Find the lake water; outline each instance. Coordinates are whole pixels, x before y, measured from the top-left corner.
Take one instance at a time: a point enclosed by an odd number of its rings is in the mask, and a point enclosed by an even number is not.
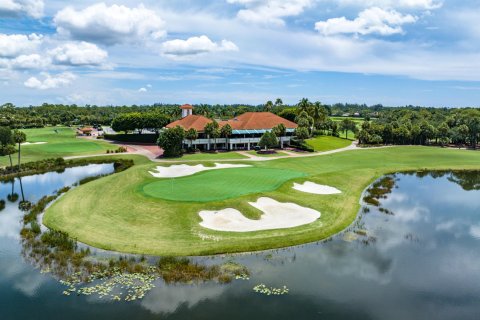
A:
[[[17,209],[18,205],[7,200],[12,188],[12,183],[1,184],[0,199],[6,200],[6,207],[0,214],[0,319],[242,319],[480,319],[480,175],[473,173],[454,176],[449,173],[421,176],[405,174],[396,174],[396,187],[381,203],[381,207],[389,209],[393,215],[383,213],[373,206],[352,228],[328,241],[280,250],[234,256],[194,258],[197,262],[212,265],[233,259],[249,268],[250,280],[236,280],[228,284],[215,283],[166,285],[162,280],[157,280],[154,287],[142,300],[133,302],[114,302],[93,296],[61,295],[64,288],[51,274],[43,274],[23,259],[19,233],[22,225],[22,212]],[[51,173],[22,178],[23,192],[25,199],[33,202],[85,177],[113,172],[113,165],[92,165],[84,167],[66,169],[64,173]],[[262,283],[270,287],[288,287],[289,295],[269,296],[254,292],[252,287]],[[13,187],[21,199],[20,185],[17,179]]]

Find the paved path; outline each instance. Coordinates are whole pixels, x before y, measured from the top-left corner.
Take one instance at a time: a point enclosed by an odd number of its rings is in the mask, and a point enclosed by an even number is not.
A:
[[[273,160],[290,158],[311,157],[319,156],[337,153],[346,151],[355,150],[364,150],[369,148],[361,148],[357,146],[357,142],[353,142],[351,145],[343,148],[322,152],[316,152],[312,153],[304,152],[306,153],[299,152],[295,152],[284,150],[280,151],[289,155],[285,156],[280,155],[275,157],[264,157],[253,155],[243,151],[237,151],[237,153],[241,154],[248,157],[247,159],[230,159],[208,160],[182,160],[180,157],[178,160],[172,159],[168,160],[160,159],[153,159],[153,161],[158,162],[170,163],[175,162],[200,162],[204,161],[215,162],[220,162],[243,161],[269,161]],[[383,148],[382,146],[378,148]]]
[[[237,153],[249,158],[232,159],[204,160],[182,160],[182,158],[176,159],[167,159],[158,158],[160,154],[154,150],[151,145],[141,145],[119,144],[113,143],[111,144],[125,146],[130,151],[124,154],[135,154],[144,156],[152,161],[162,163],[187,162],[221,162],[244,161],[268,161],[280,159],[292,158],[313,157],[326,155],[353,150],[367,150],[372,148],[361,148],[357,146],[357,141],[346,147],[322,152],[305,153],[282,150],[283,153],[288,154],[287,156],[283,155],[268,157],[264,157],[253,155],[244,151],[236,151]],[[97,154],[93,155],[88,155],[64,157],[64,159],[71,159],[92,157],[110,155],[112,154]],[[386,148],[390,146],[383,146],[381,147],[374,147],[377,148]]]

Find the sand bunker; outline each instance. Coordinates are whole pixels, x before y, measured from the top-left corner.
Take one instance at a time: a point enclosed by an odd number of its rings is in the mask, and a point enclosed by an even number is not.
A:
[[[25,142],[20,145],[34,145],[45,144],[48,142]]]
[[[215,167],[206,167],[201,164],[192,166],[183,164],[181,165],[174,165],[167,167],[159,166],[155,167],[157,172],[148,171],[152,176],[160,178],[170,178],[186,176],[192,175],[199,172],[210,170],[223,169],[234,168],[251,167],[250,165],[236,164],[225,164],[215,163]]]
[[[293,189],[303,192],[307,193],[318,194],[322,195],[337,194],[341,193],[341,191],[333,187],[328,186],[324,185],[320,185],[312,182],[307,181],[302,184],[294,183]]]
[[[238,210],[230,208],[217,211],[201,211],[199,214],[203,221],[199,224],[203,227],[219,231],[243,232],[289,228],[295,227],[311,223],[320,218],[321,213],[313,209],[308,208],[292,203],[282,203],[270,198],[262,197],[255,202],[248,203],[263,212],[259,220],[255,220],[249,219],[242,215]]]

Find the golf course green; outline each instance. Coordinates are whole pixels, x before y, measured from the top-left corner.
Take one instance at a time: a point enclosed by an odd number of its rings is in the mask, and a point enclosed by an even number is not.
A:
[[[352,144],[352,140],[337,137],[329,136],[318,136],[305,140],[306,144],[313,148],[317,152],[323,152],[337,149],[347,147]]]
[[[129,170],[88,183],[70,191],[53,204],[46,212],[43,221],[49,228],[63,231],[79,241],[104,249],[125,252],[159,255],[202,255],[251,251],[289,246],[325,239],[349,226],[354,220],[360,207],[361,192],[376,179],[387,173],[415,170],[480,169],[480,152],[430,147],[417,147],[406,146],[400,147],[360,149],[312,157],[286,158],[269,161],[248,162],[251,168],[217,170],[175,179],[173,190],[170,179],[153,178],[149,172],[157,165],[140,156],[134,157],[137,164]],[[236,209],[249,218],[258,219],[262,213],[247,203],[256,201],[260,197],[268,197],[281,202],[290,202],[320,211],[322,217],[313,223],[293,228],[240,233],[214,231],[200,226],[201,219],[198,214],[202,210]],[[308,181],[337,188],[343,193],[334,195],[317,195],[302,192],[292,189],[294,182],[300,183]]]
[[[207,202],[223,200],[237,197],[249,194],[272,191],[276,189],[289,180],[301,177],[305,175],[304,173],[285,169],[258,168],[254,167],[252,168],[243,168],[227,169],[208,171],[189,176],[178,178],[167,178],[147,184],[141,188],[144,194],[156,198],[175,201],[190,202]],[[206,184],[206,182],[215,182],[211,183]]]
[[[46,127],[44,128],[26,129],[22,130],[27,136],[27,142],[31,144],[22,145],[21,150],[22,162],[28,162],[51,158],[70,156],[91,155],[104,153],[109,149],[113,149],[112,145],[106,142],[100,140],[81,138],[77,138],[74,129],[69,127]],[[0,158],[0,165],[8,165],[8,157],[4,156]]]

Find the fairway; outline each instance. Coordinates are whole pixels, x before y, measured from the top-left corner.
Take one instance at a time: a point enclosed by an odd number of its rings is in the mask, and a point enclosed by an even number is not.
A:
[[[278,188],[288,180],[305,176],[302,172],[283,169],[255,168],[238,168],[234,169],[225,169],[203,172],[190,176],[179,178],[169,178],[147,184],[141,188],[145,195],[166,200],[188,202],[206,202],[223,200],[250,194],[272,191]]]
[[[331,136],[319,136],[304,141],[317,152],[321,152],[333,150],[342,148],[347,147],[352,144],[352,141],[345,139],[340,138]]]
[[[46,142],[43,144],[28,144],[21,147],[22,153],[22,162],[27,162],[40,160],[48,158],[53,158],[67,156],[98,154],[104,153],[109,149],[114,149],[114,146],[106,142],[100,140],[81,138],[77,138],[74,129],[69,127],[46,127],[44,128],[26,129],[22,130],[27,136],[27,142],[33,143],[38,142]],[[0,165],[6,165],[8,162],[8,157],[0,157]]]
[[[164,158],[165,161],[198,161],[221,160],[237,160],[246,159],[247,157],[236,152],[230,151],[232,152],[211,152],[213,153],[206,152],[202,152],[191,154],[185,154],[180,158],[170,158],[172,159]]]
[[[359,200],[364,189],[377,178],[387,173],[409,170],[438,169],[480,169],[480,152],[426,147],[406,147],[397,147],[360,149],[310,157],[286,158],[268,161],[249,162],[252,168],[215,170],[173,180],[153,178],[150,173],[154,165],[146,160],[123,172],[88,183],[68,192],[57,201],[47,210],[43,221],[48,227],[66,232],[73,238],[96,247],[124,252],[160,255],[200,255],[249,251],[283,247],[324,239],[348,227],[354,220],[360,207]],[[295,228],[239,233],[213,231],[200,226],[201,219],[198,214],[203,210],[220,210],[233,207],[249,218],[259,218],[260,211],[254,209],[247,203],[256,201],[261,197],[268,197],[281,202],[290,202],[321,212],[321,218],[313,223]],[[332,195],[316,195],[293,190],[293,182],[302,183],[306,181],[338,188],[343,193]]]

